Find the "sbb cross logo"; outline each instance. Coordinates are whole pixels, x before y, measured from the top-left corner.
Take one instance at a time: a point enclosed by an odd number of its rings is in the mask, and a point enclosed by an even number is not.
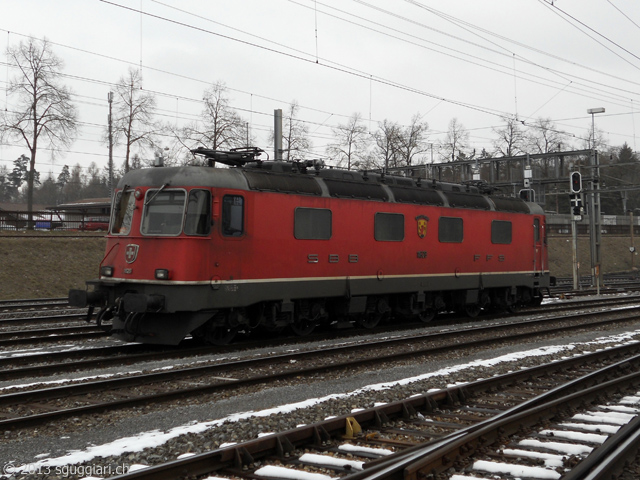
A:
[[[136,260],[139,249],[139,245],[133,244],[129,244],[126,246],[125,253],[125,258],[126,262],[130,264],[132,263]]]

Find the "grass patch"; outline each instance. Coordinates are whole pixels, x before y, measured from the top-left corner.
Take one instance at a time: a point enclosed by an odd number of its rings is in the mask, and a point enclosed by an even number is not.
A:
[[[70,288],[85,288],[85,280],[97,277],[99,265],[104,255],[106,240],[103,236],[87,236],[71,237],[60,235],[50,235],[44,233],[36,238],[26,238],[15,235],[0,236],[0,299],[66,297]]]

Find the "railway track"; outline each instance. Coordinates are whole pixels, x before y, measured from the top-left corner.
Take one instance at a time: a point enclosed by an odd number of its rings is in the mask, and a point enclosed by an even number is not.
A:
[[[5,430],[37,425],[74,416],[100,413],[146,405],[158,406],[175,400],[220,394],[228,395],[240,389],[297,378],[311,378],[331,372],[356,374],[359,367],[370,368],[374,365],[388,366],[399,360],[429,358],[450,350],[459,353],[464,350],[517,341],[530,337],[554,335],[573,329],[593,328],[615,322],[636,321],[640,307],[606,313],[601,312],[562,317],[562,325],[558,325],[558,318],[533,319],[515,324],[510,323],[427,334],[420,334],[370,342],[352,343],[331,348],[323,347],[313,350],[194,366],[190,365],[148,373],[139,373],[103,380],[96,380],[56,387],[36,389],[29,387],[0,396],[0,403],[12,414],[5,414],[5,419],[0,420],[0,427]],[[27,377],[47,367],[37,366],[5,373],[6,378],[14,375]],[[53,372],[59,366],[51,366]]]
[[[5,318],[0,320],[0,349],[15,346],[50,344],[59,342],[76,341],[107,337],[109,325],[101,326],[83,324],[68,327],[68,323],[86,319],[86,311],[82,313],[72,314]],[[601,307],[612,308],[640,302],[640,295],[631,295],[626,297],[608,297],[567,302],[546,304],[539,308],[523,310],[520,314],[524,315],[575,310],[582,308],[596,309]],[[425,328],[425,323],[404,322],[398,325],[385,324],[370,331],[377,332],[386,330],[392,332],[397,329],[414,328]],[[313,339],[331,338],[340,335],[348,336],[361,334],[362,330],[353,329],[350,333],[322,332],[306,338],[306,340]],[[433,326],[450,324],[455,325],[461,321],[455,316],[444,316],[426,325]],[[478,320],[492,321],[505,315],[493,315],[481,316]],[[241,347],[252,342],[250,338],[246,342],[235,344]],[[38,328],[41,324],[53,324],[48,328]],[[223,351],[228,347],[218,347],[218,351]],[[277,343],[283,341],[276,339],[270,342]],[[261,338],[259,342],[263,344],[265,339]]]
[[[423,479],[428,480],[494,478],[486,475],[505,475],[509,478],[542,478],[567,480],[609,478],[595,475],[597,470],[605,472],[624,466],[618,460],[629,443],[636,449],[639,426],[637,414],[640,410],[640,345],[630,344],[459,386],[455,386],[296,428],[285,432],[267,435],[254,440],[150,467],[117,477],[122,480],[145,479],[164,480],[209,475],[238,479],[277,478],[303,478],[316,474],[318,479],[339,478],[353,480]]]
[[[56,309],[69,307],[68,300],[67,298],[43,298],[39,299],[26,299],[4,300],[0,300],[0,313],[22,311],[31,311],[35,309]]]
[[[72,321],[82,320],[86,322],[87,316],[87,312],[71,314],[62,314],[50,315],[49,312],[41,311],[41,315],[31,316],[10,317],[0,318],[0,330],[8,331],[17,327],[21,329],[34,326],[38,327],[44,324],[55,324],[68,323]]]
[[[78,326],[54,327],[43,329],[14,330],[5,332],[0,332],[0,349],[12,346],[20,345],[52,343],[72,340],[77,341],[108,336],[108,332],[103,328],[93,325],[82,325]]]
[[[73,371],[95,369],[169,359],[182,360],[215,354],[230,353],[237,354],[239,350],[270,346],[294,345],[301,339],[291,338],[275,338],[270,340],[248,341],[228,346],[201,346],[194,342],[186,341],[179,347],[149,346],[135,344],[77,348],[26,355],[22,349],[17,356],[12,356],[9,351],[5,351],[6,357],[0,359],[0,381],[20,378],[39,377]],[[83,326],[66,329],[56,329],[40,331],[36,334],[29,331],[19,332],[14,338],[13,333],[0,333],[0,346],[17,345],[91,339],[105,336],[104,332],[96,327]],[[638,303],[640,299],[631,297],[618,299],[611,298],[592,301],[580,301],[549,305],[543,310],[545,313],[571,311],[587,306],[591,308],[612,308]],[[317,341],[326,341],[337,338],[351,342],[360,342],[361,332],[355,330],[350,333],[334,331],[327,334],[318,334],[304,338],[304,342]],[[396,334],[388,326],[368,331],[373,334],[380,332],[389,332],[395,335],[439,338],[443,335],[431,331],[414,334],[410,325],[400,327]],[[450,337],[468,332],[470,327],[467,323],[463,327],[453,324],[453,330],[448,330],[445,335]],[[492,322],[474,327],[473,333],[491,332],[497,324]],[[517,322],[509,321],[509,328],[531,324],[528,319]],[[424,330],[424,324],[417,324],[414,329]],[[538,321],[553,322],[556,316],[547,320],[539,319]],[[599,314],[594,311],[591,316]]]
[[[225,346],[201,346],[194,342],[187,340],[178,347],[126,345],[101,346],[42,353],[35,352],[28,356],[21,350],[17,356],[11,356],[10,351],[5,351],[6,357],[0,359],[0,381],[29,376],[43,376],[76,370],[101,368],[118,365],[135,364],[162,359],[187,359],[209,354],[236,353],[246,349],[287,345],[295,346],[299,342],[326,341],[338,338],[350,342],[358,342],[362,336],[363,330],[354,329],[319,333],[302,338],[277,338],[254,340],[250,338],[236,344]],[[77,329],[72,329],[63,336],[61,330],[27,331],[18,333],[17,338],[12,338],[11,333],[5,333],[0,330],[0,346],[36,344],[53,342],[97,338],[104,336],[100,329],[84,326]],[[520,313],[527,315],[572,312],[587,307],[597,313],[596,309],[601,308],[611,309],[640,303],[640,296],[604,298],[548,304],[541,308],[528,310]],[[453,328],[446,335],[455,335],[466,332],[471,326],[467,323],[460,327],[457,320],[441,319],[430,324],[427,332],[423,323],[405,324],[394,327],[387,325],[365,331],[369,334],[388,333],[395,335],[414,335],[416,330],[423,331],[417,335],[431,336],[436,328]],[[504,316],[480,317],[485,321],[476,326],[475,332],[490,331]],[[514,322],[509,316],[509,325],[527,325],[528,319]]]

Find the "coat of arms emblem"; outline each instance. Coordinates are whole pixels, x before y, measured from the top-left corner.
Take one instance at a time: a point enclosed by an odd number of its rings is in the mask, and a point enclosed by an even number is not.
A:
[[[417,223],[417,233],[419,237],[419,238],[423,238],[426,236],[427,230],[427,226],[429,219],[429,218],[423,215],[418,215],[415,219]]]

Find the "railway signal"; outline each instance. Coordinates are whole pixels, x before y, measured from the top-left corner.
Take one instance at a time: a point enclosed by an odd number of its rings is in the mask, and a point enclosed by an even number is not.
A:
[[[526,189],[521,189],[519,192],[519,198],[523,200],[529,202],[535,202],[535,192],[534,190],[529,188],[524,188]]]
[[[577,172],[572,172],[570,176],[570,187],[571,193],[572,193],[576,194],[581,192],[582,188],[582,181],[580,172],[575,171]]]

